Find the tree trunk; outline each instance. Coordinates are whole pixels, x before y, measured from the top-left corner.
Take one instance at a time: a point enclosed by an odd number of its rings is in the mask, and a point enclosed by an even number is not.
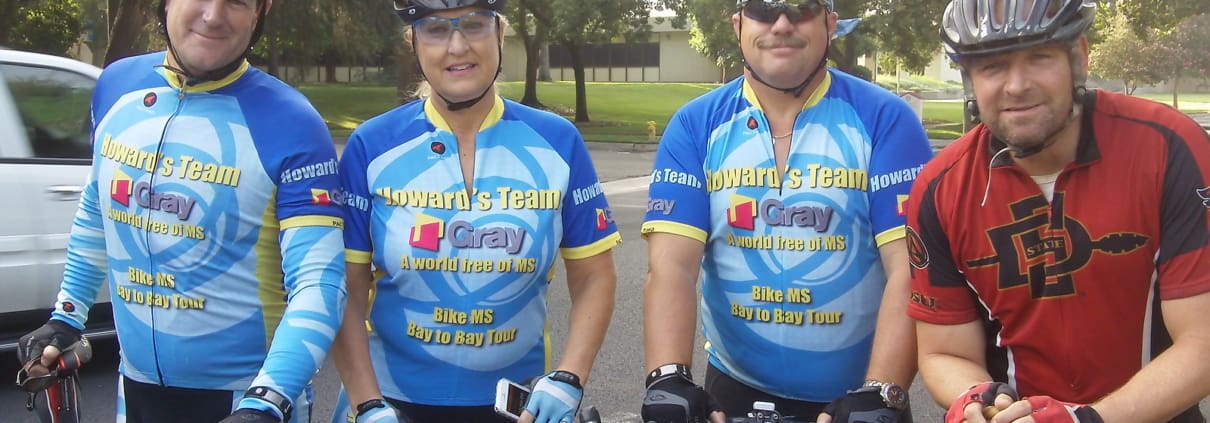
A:
[[[268,56],[267,73],[276,77],[279,75],[281,58],[280,50],[276,44],[277,43],[267,43]]]
[[[580,45],[572,43],[567,43],[566,46],[568,48],[575,78],[576,92],[576,101],[575,122],[589,122],[588,108],[587,104],[586,91],[585,71],[581,53]]]
[[[142,53],[139,47],[141,38],[146,21],[146,16],[144,12],[150,8],[150,0],[119,0],[119,5],[116,12],[111,8],[110,14],[113,20],[104,62],[106,66],[120,59]]]
[[[1178,95],[1179,89],[1179,85],[1180,77],[1175,75],[1172,82],[1172,96],[1173,100],[1172,103],[1172,107],[1179,110]]]
[[[529,29],[528,21],[523,19],[518,22],[516,33],[522,38],[526,53],[525,70],[525,78],[524,93],[520,103],[528,106],[538,108],[545,108],[538,99],[536,89],[536,83],[539,47],[538,34],[531,35]]]
[[[404,42],[396,43],[395,53],[396,57],[396,77],[397,99],[399,104],[403,104],[414,99],[415,99],[414,92],[417,84],[422,78],[417,70],[417,66],[414,54]]]
[[[325,55],[324,63],[325,77],[325,82],[330,84],[334,84],[338,82],[336,75],[336,69],[337,67],[336,60],[333,56],[335,55]]]
[[[549,43],[544,41],[541,43],[540,56],[540,65],[538,75],[538,80],[548,82],[553,80],[551,75],[550,62]]]

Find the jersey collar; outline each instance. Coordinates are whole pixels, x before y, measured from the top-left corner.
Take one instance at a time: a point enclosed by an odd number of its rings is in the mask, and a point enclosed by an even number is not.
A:
[[[213,91],[224,87],[231,84],[244,74],[249,68],[249,63],[245,59],[232,73],[221,79],[193,85],[187,85],[180,75],[169,70],[168,56],[166,54],[163,62],[162,71],[166,80],[172,87],[187,93],[192,93]]]
[[[806,110],[818,104],[830,88],[832,80],[830,71],[825,70],[824,74],[824,78],[804,104],[803,110]],[[764,112],[754,91],[749,83],[748,78],[744,78],[742,85],[743,96],[751,104],[755,105],[758,110]]]
[[[440,114],[433,102],[431,96],[425,100],[424,107],[424,111],[427,118],[437,128],[448,132],[452,132],[451,127]],[[479,129],[480,132],[494,125],[501,120],[504,110],[504,104],[502,98],[498,95],[494,96],[493,106],[484,120]]]

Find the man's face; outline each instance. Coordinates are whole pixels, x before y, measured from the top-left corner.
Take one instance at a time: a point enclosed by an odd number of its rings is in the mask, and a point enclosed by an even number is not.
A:
[[[826,47],[836,25],[837,16],[811,0],[790,0],[796,2],[785,5],[799,13],[769,13],[777,3],[767,3],[762,0],[753,0],[731,19],[745,60],[764,80],[775,86],[789,87],[798,85],[808,76],[826,53]],[[798,20],[791,19],[791,14],[797,15]]]
[[[230,63],[238,58],[246,51],[256,24],[258,8],[258,0],[168,0],[166,7],[166,20],[167,30],[176,55],[175,59],[181,62],[175,64],[194,74],[210,72]]]
[[[1044,143],[1068,124],[1073,104],[1073,79],[1069,43],[1051,43],[1027,49],[983,58],[969,59],[964,64],[971,79],[981,118],[993,135],[1013,147],[1024,149]],[[1081,39],[1083,65],[1087,65],[1087,43]]]

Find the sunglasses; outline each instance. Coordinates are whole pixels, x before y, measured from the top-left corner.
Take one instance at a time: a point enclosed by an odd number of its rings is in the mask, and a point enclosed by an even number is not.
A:
[[[792,5],[781,1],[777,2],[762,0],[746,1],[742,8],[743,15],[759,22],[774,24],[784,13],[791,23],[799,23],[810,20],[824,12],[824,5],[818,0],[808,0],[797,5]]]
[[[455,18],[447,18],[435,16],[429,16],[418,20],[412,23],[412,29],[417,41],[427,44],[445,44],[450,40],[454,32],[458,31],[469,41],[481,40],[496,32],[496,14],[491,11],[474,11]]]

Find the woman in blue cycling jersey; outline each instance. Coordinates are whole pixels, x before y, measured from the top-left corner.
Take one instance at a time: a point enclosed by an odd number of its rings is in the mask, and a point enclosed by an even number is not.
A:
[[[502,378],[519,381],[538,376],[521,421],[572,422],[585,384],[612,313],[616,277],[611,249],[621,241],[585,145],[575,127],[561,117],[499,98],[493,85],[501,67],[503,0],[396,0],[395,10],[409,26],[407,35],[431,93],[365,122],[351,135],[340,164],[346,217],[349,304],[333,352],[347,396],[332,421],[358,421],[480,422],[505,421],[493,409],[496,382]],[[564,261],[572,304],[566,345],[560,361],[552,366],[546,326],[546,295],[559,255]]]

